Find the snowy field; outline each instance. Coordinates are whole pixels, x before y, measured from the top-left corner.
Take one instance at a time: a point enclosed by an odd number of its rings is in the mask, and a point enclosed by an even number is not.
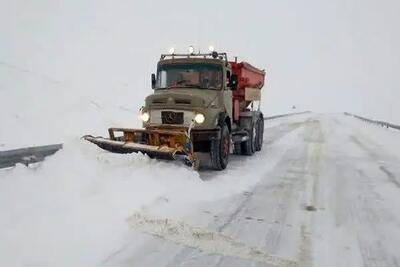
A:
[[[180,163],[150,159],[142,155],[118,155],[105,152],[93,145],[77,139],[71,139],[62,150],[42,163],[27,168],[21,165],[0,172],[0,266],[265,266],[399,266],[400,259],[396,244],[400,244],[400,211],[398,207],[400,184],[400,133],[374,126],[340,114],[327,115],[311,113],[270,121],[266,126],[263,151],[252,157],[232,156],[229,168],[222,172],[196,172]]]
[[[64,143],[64,148],[43,162],[27,167],[21,165],[0,171],[0,267],[33,267],[224,266],[400,267],[400,241],[400,133],[363,122],[340,114],[345,111],[370,118],[400,124],[399,85],[400,56],[399,1],[315,1],[310,5],[290,0],[262,1],[156,1],[50,1],[0,0],[0,151],[29,146]],[[308,110],[319,112],[266,121],[263,151],[251,157],[231,156],[228,169],[221,172],[203,171],[198,173],[178,162],[154,160],[142,155],[117,155],[106,152],[79,138],[85,134],[106,135],[108,127],[141,127],[138,112],[150,90],[150,74],[155,71],[159,56],[173,46],[177,52],[186,52],[189,44],[204,52],[210,44],[217,50],[266,70],[266,84],[263,89],[261,107],[265,116]]]

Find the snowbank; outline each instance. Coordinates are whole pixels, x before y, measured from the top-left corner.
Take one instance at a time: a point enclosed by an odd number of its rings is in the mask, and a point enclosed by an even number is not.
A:
[[[256,185],[281,157],[288,147],[292,146],[297,135],[293,133],[252,157],[232,157],[229,169],[221,172],[198,173],[178,162],[163,161],[152,159],[140,154],[123,155],[106,152],[91,144],[77,139],[72,139],[65,144],[64,148],[43,162],[30,168],[20,165],[12,169],[0,171],[0,238],[0,266],[97,266],[113,251],[121,246],[128,230],[127,218],[136,212],[152,208],[158,213],[167,213],[168,217],[179,219],[189,212],[201,202],[210,202],[243,192]]]

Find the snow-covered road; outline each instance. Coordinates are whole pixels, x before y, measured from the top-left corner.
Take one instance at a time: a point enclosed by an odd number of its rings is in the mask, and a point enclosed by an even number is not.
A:
[[[22,166],[0,173],[0,266],[282,266],[400,266],[400,205],[400,133],[381,128],[341,115],[307,114],[269,121],[266,125],[263,151],[252,157],[232,156],[228,170],[221,172],[196,172],[178,163],[152,160],[140,155],[112,155],[76,140],[38,167],[29,169]]]

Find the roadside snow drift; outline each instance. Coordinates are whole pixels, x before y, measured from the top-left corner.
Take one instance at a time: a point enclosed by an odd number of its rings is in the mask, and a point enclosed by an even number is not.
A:
[[[78,139],[70,139],[61,150],[41,163],[27,167],[20,165],[0,172],[0,266],[83,266],[175,266],[183,263],[190,266],[245,266],[260,262],[274,262],[279,266],[359,266],[375,264],[392,267],[399,260],[395,246],[400,240],[397,224],[400,219],[400,213],[397,206],[400,174],[399,155],[395,145],[400,143],[400,134],[341,115],[305,114],[266,123],[264,145],[263,150],[251,157],[231,156],[228,170],[220,172],[196,172],[177,161],[154,160],[140,154],[123,155],[106,152],[91,144]],[[243,247],[248,253],[234,253],[238,246]],[[256,253],[261,257],[251,259],[252,253]],[[203,236],[198,240],[189,234]]]
[[[285,150],[288,144],[292,144],[295,136],[288,137],[275,146],[266,147],[264,151],[251,157],[232,157],[228,170],[221,172],[208,172],[198,173],[178,162],[154,160],[140,154],[123,155],[106,152],[92,144],[81,140],[72,140],[64,145],[63,149],[43,162],[27,168],[21,164],[15,168],[0,171],[0,253],[0,266],[98,266],[111,253],[122,244],[128,230],[127,218],[138,211],[146,210],[153,206],[165,206],[164,214],[176,219],[190,211],[199,203],[205,201],[215,201],[247,190],[255,185],[266,171],[273,168],[275,162]]]

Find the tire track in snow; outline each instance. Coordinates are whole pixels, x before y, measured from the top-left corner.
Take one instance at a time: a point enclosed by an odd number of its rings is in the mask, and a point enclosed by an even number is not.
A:
[[[264,131],[265,135],[264,140],[264,145],[270,145],[285,137],[292,132],[300,127],[304,126],[304,122],[296,122],[292,123],[283,124],[267,128],[267,126]],[[252,196],[257,187],[253,187],[252,191],[248,191],[243,194],[244,198],[240,201],[236,208],[227,218],[224,223],[216,227],[216,232],[220,233],[234,221],[243,210],[251,199]],[[176,266],[176,262],[184,262],[193,252],[193,250],[189,248],[183,248],[173,259],[170,263],[165,266],[170,267]],[[224,258],[220,257],[214,266],[219,266]],[[265,150],[268,146],[263,146]],[[218,176],[214,174],[213,176]]]
[[[360,141],[360,139],[353,135],[351,135],[350,138],[351,141],[358,146],[361,150],[365,151],[368,156],[379,165],[379,169],[385,174],[389,181],[395,185],[399,190],[400,188],[400,182],[397,178],[395,174],[385,165],[383,163],[387,161],[390,162],[396,162],[396,159],[393,159],[393,157],[389,155],[385,155],[381,152],[379,153],[377,149],[372,149],[367,145]]]
[[[328,126],[325,132],[329,140],[325,143],[327,156],[323,158],[323,166],[320,178],[317,182],[317,201],[324,209],[315,214],[313,228],[314,237],[313,241],[319,245],[313,248],[317,266],[355,266],[378,267],[393,267],[398,266],[398,259],[390,246],[392,242],[387,239],[399,240],[398,227],[398,219],[385,202],[385,196],[380,194],[382,185],[385,189],[392,186],[383,174],[379,166],[383,164],[390,164],[393,159],[386,151],[371,140],[365,134],[342,123],[337,127],[338,120],[332,120],[323,122]],[[339,126],[341,130],[336,130]]]
[[[308,150],[309,143],[316,140],[308,140],[316,129],[320,131],[320,126],[319,122],[313,119],[309,119],[301,124],[305,129],[304,137],[306,146],[299,151],[298,147],[285,153],[276,169],[281,169],[282,174],[276,177],[279,181],[278,186],[275,186],[272,192],[269,192],[271,187],[268,183],[260,184],[250,193],[232,214],[228,217],[228,221],[223,224],[219,229],[221,231],[230,226],[232,221],[246,221],[246,218],[252,218],[249,208],[254,207],[251,203],[254,197],[259,197],[263,195],[274,195],[273,199],[277,202],[272,205],[273,210],[266,211],[273,216],[266,216],[274,219],[270,226],[266,225],[268,230],[265,235],[263,247],[272,253],[276,253],[280,243],[282,234],[287,228],[293,226],[287,223],[290,208],[297,203],[296,193],[300,191],[304,188],[306,178],[310,176],[307,170]],[[310,263],[311,239],[306,234],[302,225],[301,237],[300,238],[304,244],[301,245],[302,249],[302,263]],[[220,266],[225,258],[220,257],[215,266]],[[269,180],[265,178],[264,182]]]
[[[397,179],[395,175],[395,174],[388,170],[388,168],[382,165],[378,167],[380,168],[379,169],[388,177],[389,181],[391,181],[396,187],[400,189],[400,183]]]
[[[318,204],[318,197],[319,193],[318,189],[319,185],[319,180],[321,173],[321,169],[325,139],[325,137],[322,131],[322,126],[320,121],[316,121],[309,129],[306,140],[308,143],[309,153],[306,171],[307,169],[308,176],[305,195],[306,199],[305,208],[308,212],[313,211],[317,211]],[[313,214],[311,212],[305,216],[305,220],[301,226],[301,240],[299,248],[299,255],[298,255],[300,264],[304,266],[312,266],[313,262],[312,253],[312,224]]]
[[[196,227],[193,227],[183,222],[180,222],[169,219],[160,219],[154,218],[138,213],[136,213],[128,219],[130,226],[134,228],[166,240],[189,247],[198,249],[209,254],[214,254],[254,261],[260,263],[269,264],[273,266],[288,267],[294,267],[299,266],[296,262],[272,255],[262,249],[255,247],[250,247],[243,243],[228,236]]]
[[[360,193],[353,203],[349,204],[348,211],[350,218],[357,227],[355,226],[356,238],[363,263],[365,267],[399,267],[399,259],[388,253],[387,244],[383,243],[386,238],[386,234],[383,230],[382,224],[399,229],[400,225],[399,220],[393,214],[381,207],[381,202],[375,200],[382,198],[374,189],[374,184],[384,177],[378,176],[372,177],[364,171],[364,168],[358,168],[356,172],[356,186]],[[364,166],[371,167],[371,163],[376,166],[378,170],[386,176],[386,179],[398,189],[400,188],[399,184],[394,174],[385,165],[389,162],[393,162],[395,159],[377,146],[373,141],[357,132],[349,135],[349,140],[354,144],[367,156],[364,160]],[[364,141],[364,136],[367,141]]]
[[[216,231],[220,233],[221,232],[228,226],[232,223],[232,222],[245,207],[250,200],[252,195],[254,194],[254,188],[253,190],[249,192],[245,192],[243,195],[245,196],[244,200],[238,205],[237,209],[235,209],[233,213],[230,214],[223,224],[222,224],[216,228]]]
[[[277,202],[274,208],[271,212],[274,223],[269,229],[264,238],[265,245],[268,249],[272,251],[276,251],[280,242],[282,233],[287,227],[287,221],[289,213],[291,207],[295,201],[295,196],[293,196],[295,188],[299,188],[299,182],[302,183],[300,187],[304,187],[304,182],[299,178],[305,176],[304,170],[298,162],[293,162],[285,175],[280,177],[282,180],[279,187],[272,193],[274,198]],[[297,170],[294,173],[293,170]]]
[[[364,170],[358,170],[359,179],[365,182],[359,183],[358,184],[363,193],[361,198],[350,206],[350,211],[351,217],[357,225],[362,225],[368,229],[362,229],[363,231],[357,229],[357,239],[364,264],[367,267],[398,267],[397,259],[388,254],[386,248],[385,250],[381,241],[386,239],[380,234],[380,230],[376,226],[382,223],[382,218],[388,219],[392,222],[395,222],[394,218],[390,219],[392,216],[385,214],[384,210],[377,207],[375,199],[377,198],[372,191],[373,189],[371,185],[372,184],[371,177],[365,174]],[[368,238],[365,237],[365,230],[368,232]]]

